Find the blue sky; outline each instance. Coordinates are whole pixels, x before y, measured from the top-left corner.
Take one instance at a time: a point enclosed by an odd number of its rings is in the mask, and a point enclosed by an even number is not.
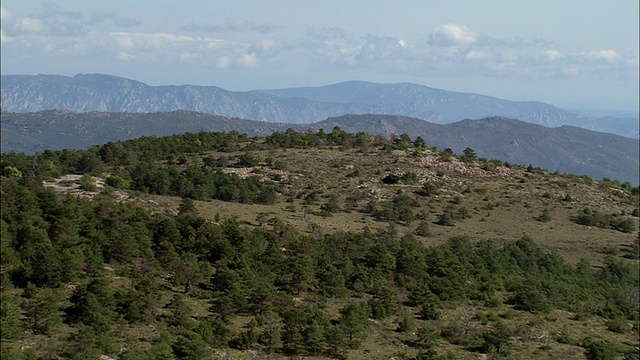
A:
[[[104,73],[131,78],[152,85],[212,85],[234,90],[324,85],[353,79],[385,83],[410,82],[448,90],[480,93],[513,100],[539,100],[562,106],[638,109],[638,32],[638,0],[540,0],[536,1],[470,0],[410,0],[380,1],[344,0],[302,1],[298,0],[170,1],[157,0],[63,1],[2,0],[1,74],[58,74],[71,76],[80,73]]]

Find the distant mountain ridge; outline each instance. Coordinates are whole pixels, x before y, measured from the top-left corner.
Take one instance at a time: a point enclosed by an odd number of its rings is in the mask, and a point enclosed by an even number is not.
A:
[[[597,180],[606,177],[638,184],[639,145],[637,140],[611,134],[582,129],[570,126],[551,128],[502,117],[494,117],[477,120],[465,120],[449,124],[436,124],[405,116],[370,114],[333,117],[314,124],[294,124],[262,122],[187,111],[179,111],[156,113],[118,113],[100,112],[78,113],[61,110],[49,110],[33,113],[2,113],[2,151],[14,151],[32,153],[48,149],[56,150],[65,148],[82,149],[112,141],[124,140],[144,136],[163,136],[188,132],[209,131],[236,131],[253,136],[267,136],[276,131],[283,132],[290,128],[297,131],[317,130],[322,129],[329,131],[337,126],[348,132],[362,131],[387,136],[408,133],[413,140],[418,136],[424,137],[428,146],[436,146],[441,149],[450,148],[459,154],[467,147],[474,149],[479,156],[524,165],[529,164],[554,171],[588,175]]]
[[[429,115],[424,113],[424,109],[428,109],[430,113],[438,114],[442,121],[436,123],[448,123],[468,118],[482,118],[490,116],[499,116],[512,117],[529,122],[528,119],[537,119],[550,122],[542,125],[553,126],[560,125],[551,119],[570,119],[576,116],[552,105],[534,101],[520,102],[499,99],[491,96],[442,90],[409,83],[384,84],[359,81],[349,81],[330,85],[317,87],[307,87],[273,90],[259,90],[263,92],[285,98],[299,97],[320,102],[337,103],[350,103],[374,105],[379,104],[402,106],[402,112],[387,112],[387,114],[395,114],[421,118]]]
[[[76,112],[102,111],[107,112],[164,112],[183,110],[276,123],[309,124],[331,117],[347,114],[392,114],[413,117],[439,124],[443,124],[466,119],[476,119],[492,116],[504,116],[546,126],[571,125],[633,137],[638,137],[637,123],[630,119],[611,121],[600,124],[597,120],[570,113],[552,105],[533,101],[527,102],[509,101],[483,95],[446,91],[409,83],[383,84],[358,81],[350,81],[326,86],[239,92],[228,91],[219,87],[186,85],[174,86],[150,86],[134,80],[104,74],[80,74],[73,77],[53,75],[3,75],[1,81],[1,109],[11,112],[34,112],[43,110],[64,109]]]

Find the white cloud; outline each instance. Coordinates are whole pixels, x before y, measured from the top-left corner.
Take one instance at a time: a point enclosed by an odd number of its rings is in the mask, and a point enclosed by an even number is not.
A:
[[[11,18],[11,13],[5,8],[1,6],[0,7],[0,20],[3,21],[7,20]]]
[[[126,34],[110,34],[114,36],[115,45],[120,48],[125,49],[130,49],[134,47],[135,45],[134,37]]]
[[[112,28],[127,27],[133,26],[141,23],[133,19],[122,17],[112,12],[93,13],[90,17],[75,11],[70,11],[65,9],[54,2],[43,2],[42,12],[35,15],[23,16],[19,16],[10,12],[4,7],[1,8],[2,14],[2,29],[5,33],[4,37],[9,37],[23,39],[30,41],[30,37],[36,36],[45,37],[68,37],[68,38],[85,36],[90,33],[100,25],[105,23]]]
[[[544,56],[545,54],[547,60],[551,62],[553,62],[563,57],[563,55],[560,51],[553,49],[552,49],[544,52]]]
[[[389,72],[398,71],[410,67],[420,49],[416,49],[410,46],[408,42],[402,39],[394,37],[368,35],[356,38],[350,38],[342,29],[333,28],[308,31],[309,37],[304,41],[296,43],[297,49],[288,49],[286,50],[307,57],[309,61],[317,63],[321,66],[327,66],[338,69],[363,70],[375,70]]]
[[[465,58],[468,60],[487,60],[493,58],[493,56],[490,52],[478,50],[471,50],[466,53]]]
[[[218,24],[195,24],[193,23],[182,26],[182,30],[191,31],[195,31],[211,33],[230,32],[248,32],[269,33],[279,28],[279,26],[268,24],[258,24],[252,21],[237,20]]]
[[[115,58],[120,61],[127,62],[156,62],[159,58],[157,54],[153,53],[131,53],[124,51],[120,51]]]
[[[174,47],[183,43],[192,43],[200,41],[202,40],[187,36],[183,36],[164,33],[139,33],[117,32],[109,34],[115,38],[116,45],[129,49],[134,47],[155,48],[157,49]]]
[[[135,60],[135,57],[123,51],[122,51],[117,54],[116,59],[122,61],[131,61]]]
[[[278,41],[273,39],[263,39],[257,43],[257,48],[258,48],[264,51],[269,51],[278,47],[279,45]]]
[[[3,29],[0,29],[0,43],[7,43],[13,41],[13,38],[6,35]]]
[[[449,23],[442,25],[434,30],[434,31],[429,37],[429,44],[433,46],[446,46],[467,45],[475,43],[478,41],[478,36],[472,32],[464,25]]]
[[[259,56],[264,57],[277,57],[277,55],[288,47],[287,43],[279,39],[271,38],[265,38],[259,40],[254,43],[249,47],[248,52],[255,53]]]
[[[7,43],[13,41],[12,37],[11,37],[7,35],[2,27],[2,25],[9,21],[11,17],[11,13],[5,8],[0,6],[0,43]]]
[[[130,27],[135,26],[140,24],[140,21],[130,18],[120,16],[113,12],[98,12],[92,14],[84,23],[88,25],[93,25],[102,23],[107,22],[112,24],[118,27]]]
[[[136,26],[139,22],[111,13],[83,14],[55,7],[46,9],[42,14],[22,16],[1,7],[0,40],[10,48],[12,56],[28,58],[76,56],[77,60],[90,62],[98,58],[104,58],[133,63],[157,62],[172,66],[183,64],[220,69],[269,67],[281,71],[285,65],[294,64],[300,68],[310,66],[319,71],[346,71],[352,76],[358,72],[399,74],[406,76],[460,77],[465,75],[537,79],[541,78],[597,76],[603,78],[638,79],[638,53],[631,54],[609,49],[582,52],[537,38],[497,38],[473,32],[464,25],[449,23],[439,26],[425,39],[406,38],[404,33],[397,37],[372,34],[352,34],[341,28],[309,29],[298,38],[278,38],[276,33],[261,35],[278,27],[272,25],[238,21],[209,25],[185,25],[182,30],[221,33],[217,36],[199,33],[162,31],[122,31],[123,26]]]
[[[258,64],[258,60],[256,56],[256,54],[252,53],[248,54],[244,54],[237,59],[236,63],[241,67],[248,68],[252,67],[256,67]]]
[[[617,51],[609,49],[604,49],[606,50],[601,50],[583,53],[578,53],[577,55],[581,57],[593,59],[601,59],[609,61],[616,61],[620,59],[620,55]]]
[[[191,62],[196,61],[202,58],[203,56],[201,53],[197,52],[188,51],[184,51],[179,54],[179,60],[185,62]]]
[[[219,56],[216,62],[216,67],[223,69],[225,69],[231,67],[232,63],[233,63],[231,59],[227,56]]]
[[[39,34],[44,32],[45,26],[42,20],[35,18],[26,17],[22,18],[16,20],[13,24],[13,28],[15,32],[32,33]]]
[[[262,54],[277,49],[279,45],[277,40],[265,40],[254,45],[206,37],[197,37],[164,33],[142,33],[116,32],[109,34],[111,38],[104,48],[112,47],[119,50],[115,58],[122,61],[147,61],[198,64],[202,66],[224,69],[231,68],[251,68],[258,67],[263,59]]]

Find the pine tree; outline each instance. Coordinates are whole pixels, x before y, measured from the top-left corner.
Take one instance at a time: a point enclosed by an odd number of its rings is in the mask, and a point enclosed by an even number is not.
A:
[[[339,323],[342,331],[346,338],[347,345],[351,348],[357,348],[363,340],[367,337],[368,321],[368,307],[364,304],[355,302],[351,302],[340,310],[341,316]]]
[[[51,334],[55,327],[62,323],[62,318],[59,312],[59,303],[60,297],[55,290],[48,288],[37,289],[31,284],[28,285],[33,288],[27,293],[33,293],[23,302],[22,307],[26,317],[26,324],[35,334]]]

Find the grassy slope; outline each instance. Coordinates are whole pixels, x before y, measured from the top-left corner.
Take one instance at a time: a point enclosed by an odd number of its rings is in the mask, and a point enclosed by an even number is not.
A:
[[[573,264],[583,257],[597,265],[609,252],[621,256],[637,235],[583,226],[570,221],[581,208],[588,207],[607,213],[630,213],[635,205],[622,193],[609,189],[604,189],[596,183],[588,184],[581,178],[540,172],[530,173],[521,168],[499,168],[489,172],[462,163],[455,159],[449,162],[439,162],[435,154],[426,153],[420,158],[401,151],[388,152],[372,148],[364,150],[316,149],[254,151],[255,155],[263,159],[268,156],[275,158],[279,172],[267,167],[236,170],[250,174],[260,173],[266,177],[279,173],[281,190],[275,205],[248,205],[218,201],[196,202],[197,213],[208,219],[236,217],[247,226],[260,226],[257,219],[261,212],[266,219],[277,217],[305,232],[318,234],[339,231],[359,231],[366,226],[373,231],[388,228],[391,223],[379,221],[360,211],[370,199],[382,203],[401,191],[417,199],[419,205],[413,209],[415,213],[426,212],[432,235],[420,238],[427,244],[439,244],[453,236],[464,235],[474,240],[491,239],[501,242],[512,242],[527,233],[546,250],[557,252]],[[564,311],[556,310],[545,316],[514,310],[507,305],[487,309],[477,303],[468,303],[453,309],[445,309],[435,326],[443,327],[452,322],[467,326],[471,335],[489,326],[473,318],[482,313],[502,318],[514,334],[510,359],[530,359],[533,353],[539,359],[584,359],[584,350],[579,346],[559,343],[555,340],[562,331],[572,340],[578,341],[589,335],[619,344],[638,346],[637,330],[621,334],[607,331],[604,318],[581,318]],[[360,348],[349,352],[348,359],[388,359],[397,355],[415,356],[415,351],[406,345],[415,339],[415,334],[395,332],[397,324],[394,316],[380,322],[371,320],[368,338]],[[467,208],[472,216],[449,227],[435,224],[438,215],[454,201]],[[132,194],[132,198],[157,211],[176,211],[180,198]],[[479,354],[439,338],[437,345],[438,352],[444,354],[449,352],[459,359],[475,359]],[[155,332],[154,326],[133,326],[115,330],[139,339],[153,339]],[[407,172],[417,173],[417,180],[409,184],[385,185],[380,180],[388,174],[402,174]],[[197,317],[206,315],[207,301],[192,296],[186,299]],[[340,205],[341,210],[329,216],[319,216],[320,205],[332,198]],[[438,184],[438,193],[429,197],[414,195],[425,180]],[[420,220],[409,223],[392,223],[400,234],[412,234]],[[263,358],[260,354],[230,350],[226,354],[236,358]],[[320,194],[318,202],[305,208],[303,197],[314,190]],[[181,291],[165,282],[162,306],[168,302],[172,293]],[[126,286],[126,279],[119,278],[117,269],[110,275],[114,286]],[[350,196],[360,197],[353,209],[345,211],[346,199]],[[549,209],[551,219],[547,222],[535,221],[544,209]],[[330,301],[327,309],[338,309],[342,304]],[[238,329],[249,319],[238,318],[236,322]],[[47,340],[37,339],[24,340],[25,344]],[[202,157],[198,156],[189,161],[200,162]],[[561,200],[571,194],[572,201]],[[231,155],[211,153],[204,156]]]
[[[498,241],[514,241],[526,233],[547,250],[557,252],[573,263],[583,258],[596,262],[604,257],[603,250],[613,248],[621,250],[633,242],[636,235],[578,225],[570,220],[586,206],[604,213],[631,212],[635,206],[614,190],[601,190],[596,184],[588,185],[579,179],[546,173],[528,173],[525,169],[503,168],[498,172],[489,172],[462,163],[456,159],[445,163],[438,162],[434,156],[428,154],[418,159],[404,152],[386,153],[373,149],[366,153],[355,150],[320,149],[255,152],[260,157],[271,155],[286,168],[285,172],[290,179],[282,181],[292,194],[306,194],[313,190],[320,192],[320,200],[305,212],[302,199],[297,198],[291,203],[284,202],[284,196],[276,205],[246,205],[219,201],[197,202],[199,212],[202,216],[213,219],[216,214],[227,216],[233,215],[249,224],[257,225],[257,213],[268,213],[270,217],[278,217],[294,225],[300,230],[308,231],[312,223],[318,224],[325,233],[339,230],[357,231],[366,226],[372,229],[389,227],[389,223],[378,221],[360,211],[370,199],[387,200],[400,191],[415,197],[421,205],[414,209],[415,214],[425,210],[429,215],[431,236],[423,238],[427,244],[438,244],[453,236],[468,236],[473,239],[492,239]],[[469,219],[457,221],[455,228],[433,224],[444,208],[452,202],[457,195],[461,198],[461,206],[466,207],[473,216]],[[356,209],[348,212],[340,212],[328,217],[318,215],[320,205],[334,195],[342,205],[348,195],[362,195]],[[388,174],[402,174],[410,171],[418,174],[418,180],[410,184],[385,185],[380,180]],[[425,180],[434,181],[440,188],[439,193],[430,197],[421,197],[413,194]],[[400,233],[412,233],[421,220],[415,220],[411,224],[393,223]],[[544,209],[550,210],[551,222],[540,222],[534,220]],[[568,194],[573,198],[568,202],[561,199]],[[359,176],[348,177],[357,169]]]
[[[198,214],[211,219],[235,216],[248,226],[259,226],[257,215],[263,213],[267,219],[277,217],[305,232],[328,233],[339,231],[359,231],[366,227],[372,230],[387,228],[391,223],[379,221],[360,211],[369,200],[385,201],[400,191],[410,194],[419,189],[425,179],[440,184],[438,194],[430,197],[415,196],[421,203],[413,212],[428,212],[431,236],[420,238],[427,244],[439,244],[454,236],[467,236],[474,240],[492,239],[498,242],[512,242],[526,233],[545,249],[559,254],[573,264],[584,258],[597,265],[609,254],[623,255],[637,235],[579,225],[570,220],[586,206],[604,213],[632,212],[634,205],[617,191],[586,183],[583,178],[540,172],[530,173],[521,168],[501,168],[491,173],[455,160],[442,164],[429,152],[419,159],[399,150],[392,153],[373,149],[367,151],[331,149],[271,150],[253,153],[259,157],[273,156],[284,171],[282,186],[295,198],[288,203],[284,193],[274,205],[249,205],[219,201],[196,202]],[[476,332],[487,326],[470,318],[479,313],[509,318],[503,321],[517,334],[509,357],[515,359],[529,359],[533,353],[539,359],[582,359],[585,351],[578,346],[558,343],[554,339],[563,332],[576,342],[590,335],[620,344],[637,345],[637,333],[617,334],[608,331],[603,318],[583,319],[565,311],[556,310],[545,317],[511,309],[508,305],[488,310],[477,303],[446,311],[436,325],[441,328],[450,322],[467,323]],[[399,354],[416,355],[405,345],[414,339],[414,334],[396,333],[396,318],[392,317],[382,322],[371,321],[368,340],[358,350],[349,352],[349,359],[387,359]],[[473,214],[470,219],[458,221],[454,227],[441,226],[433,223],[456,196],[462,197],[462,204]],[[354,210],[337,212],[331,216],[319,216],[320,205],[334,196],[339,204],[344,204],[347,196],[361,194],[362,198]],[[443,354],[449,352],[462,359],[475,359],[478,355],[465,348],[440,339],[437,348]],[[409,171],[416,173],[419,179],[411,184],[385,185],[379,180],[389,174],[402,174]],[[412,234],[420,220],[416,220],[409,224],[393,223],[400,234]],[[306,209],[302,197],[313,190],[320,192],[320,200]],[[272,171],[266,168],[240,169],[241,173],[261,173],[268,178]],[[551,220],[547,222],[535,221],[545,208],[550,212]],[[567,194],[571,195],[572,201],[562,201]],[[173,199],[173,205],[176,209],[179,199]],[[229,156],[221,153],[206,156]],[[350,176],[357,169],[359,176]],[[167,201],[166,196],[155,199]]]

